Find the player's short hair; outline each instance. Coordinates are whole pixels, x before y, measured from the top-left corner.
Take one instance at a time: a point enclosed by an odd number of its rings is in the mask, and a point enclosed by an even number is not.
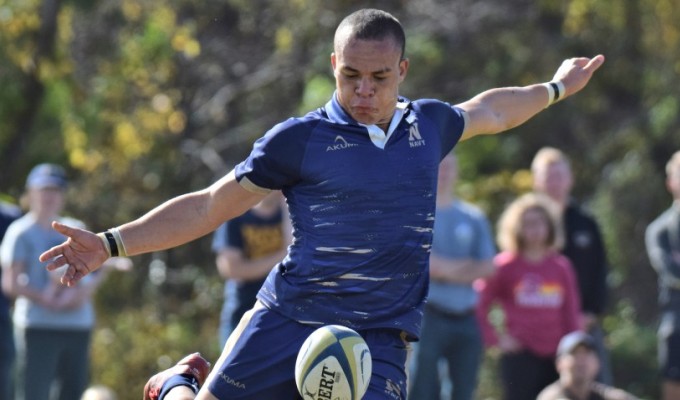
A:
[[[345,17],[338,26],[335,33],[334,44],[334,48],[337,50],[340,44],[340,40],[345,39],[346,31],[349,31],[349,38],[353,38],[363,40],[382,40],[388,38],[392,38],[401,50],[401,59],[404,59],[406,41],[404,31],[400,22],[393,16],[389,13],[381,10],[373,9],[361,9]]]
[[[530,210],[537,210],[543,214],[548,224],[548,237],[546,241],[546,246],[551,249],[558,250],[563,246],[564,240],[564,235],[561,220],[558,216],[557,206],[550,198],[545,195],[536,193],[528,193],[519,197],[510,204],[503,212],[498,222],[497,237],[498,245],[501,250],[513,252],[519,252],[523,250],[525,246],[521,239],[522,217],[524,213]]]
[[[670,176],[677,171],[680,166],[680,151],[676,151],[671,157],[667,163],[666,166],[666,172],[667,176]]]
[[[552,147],[543,147],[538,151],[534,157],[531,165],[531,169],[532,173],[536,174],[540,170],[552,164],[557,163],[564,163],[571,170],[571,165],[570,161],[566,155],[560,150],[556,148]]]

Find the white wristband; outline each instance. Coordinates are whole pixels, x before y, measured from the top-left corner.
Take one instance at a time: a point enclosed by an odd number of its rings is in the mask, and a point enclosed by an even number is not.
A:
[[[555,88],[549,83],[543,83],[542,85],[545,87],[548,93],[548,101],[546,105],[546,108],[550,106],[555,100]]]
[[[119,256],[122,257],[127,257],[127,251],[125,247],[125,245],[122,239],[119,229],[116,227],[117,228],[112,228],[109,230],[112,234],[114,238],[118,248]]]
[[[564,84],[560,81],[554,81],[541,84],[547,89],[548,93],[548,102],[546,108],[554,103],[559,101],[564,98],[565,92],[566,90]]]

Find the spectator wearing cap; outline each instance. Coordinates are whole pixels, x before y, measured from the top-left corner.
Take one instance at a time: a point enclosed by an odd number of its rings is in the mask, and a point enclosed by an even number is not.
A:
[[[0,262],[3,268],[2,289],[7,296],[14,299],[13,320],[16,344],[16,365],[17,377],[15,388],[16,400],[32,400],[79,399],[89,383],[89,351],[91,332],[94,325],[95,317],[91,299],[104,274],[93,274],[91,278],[71,287],[62,286],[51,277],[52,272],[46,271],[45,266],[38,258],[42,252],[62,242],[65,238],[50,227],[53,220],[83,226],[82,222],[61,216],[64,207],[67,184],[66,173],[62,167],[52,164],[40,164],[33,168],[27,178],[24,200],[28,209],[26,214],[10,224],[0,247]]]
[[[560,340],[557,351],[555,364],[559,375],[559,379],[541,391],[536,400],[638,400],[635,396],[622,390],[596,381],[600,366],[600,362],[597,351],[597,343],[592,336],[582,331],[575,331],[566,335]]]

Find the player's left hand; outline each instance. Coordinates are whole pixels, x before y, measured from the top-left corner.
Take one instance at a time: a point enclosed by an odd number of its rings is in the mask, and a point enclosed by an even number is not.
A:
[[[604,63],[605,59],[604,55],[598,55],[592,58],[581,57],[564,60],[554,76],[552,81],[561,81],[565,87],[565,98],[579,91],[585,87],[591,78],[594,72]]]
[[[70,286],[74,285],[87,274],[96,270],[110,257],[101,239],[94,233],[86,230],[68,226],[55,221],[51,224],[55,230],[68,237],[65,242],[50,249],[41,254],[39,258],[42,262],[49,261],[46,267],[47,271],[52,271],[63,266],[68,265],[64,273],[61,278],[61,283]]]

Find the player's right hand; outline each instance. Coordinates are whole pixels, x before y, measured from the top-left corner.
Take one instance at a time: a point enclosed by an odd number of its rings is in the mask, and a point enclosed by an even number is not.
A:
[[[56,231],[66,236],[66,241],[42,253],[39,258],[41,262],[49,261],[45,269],[52,271],[63,266],[68,265],[63,274],[60,280],[62,284],[69,286],[73,286],[87,274],[94,271],[100,267],[109,257],[108,253],[101,239],[94,233],[86,230],[68,226],[55,221],[51,225]]]

